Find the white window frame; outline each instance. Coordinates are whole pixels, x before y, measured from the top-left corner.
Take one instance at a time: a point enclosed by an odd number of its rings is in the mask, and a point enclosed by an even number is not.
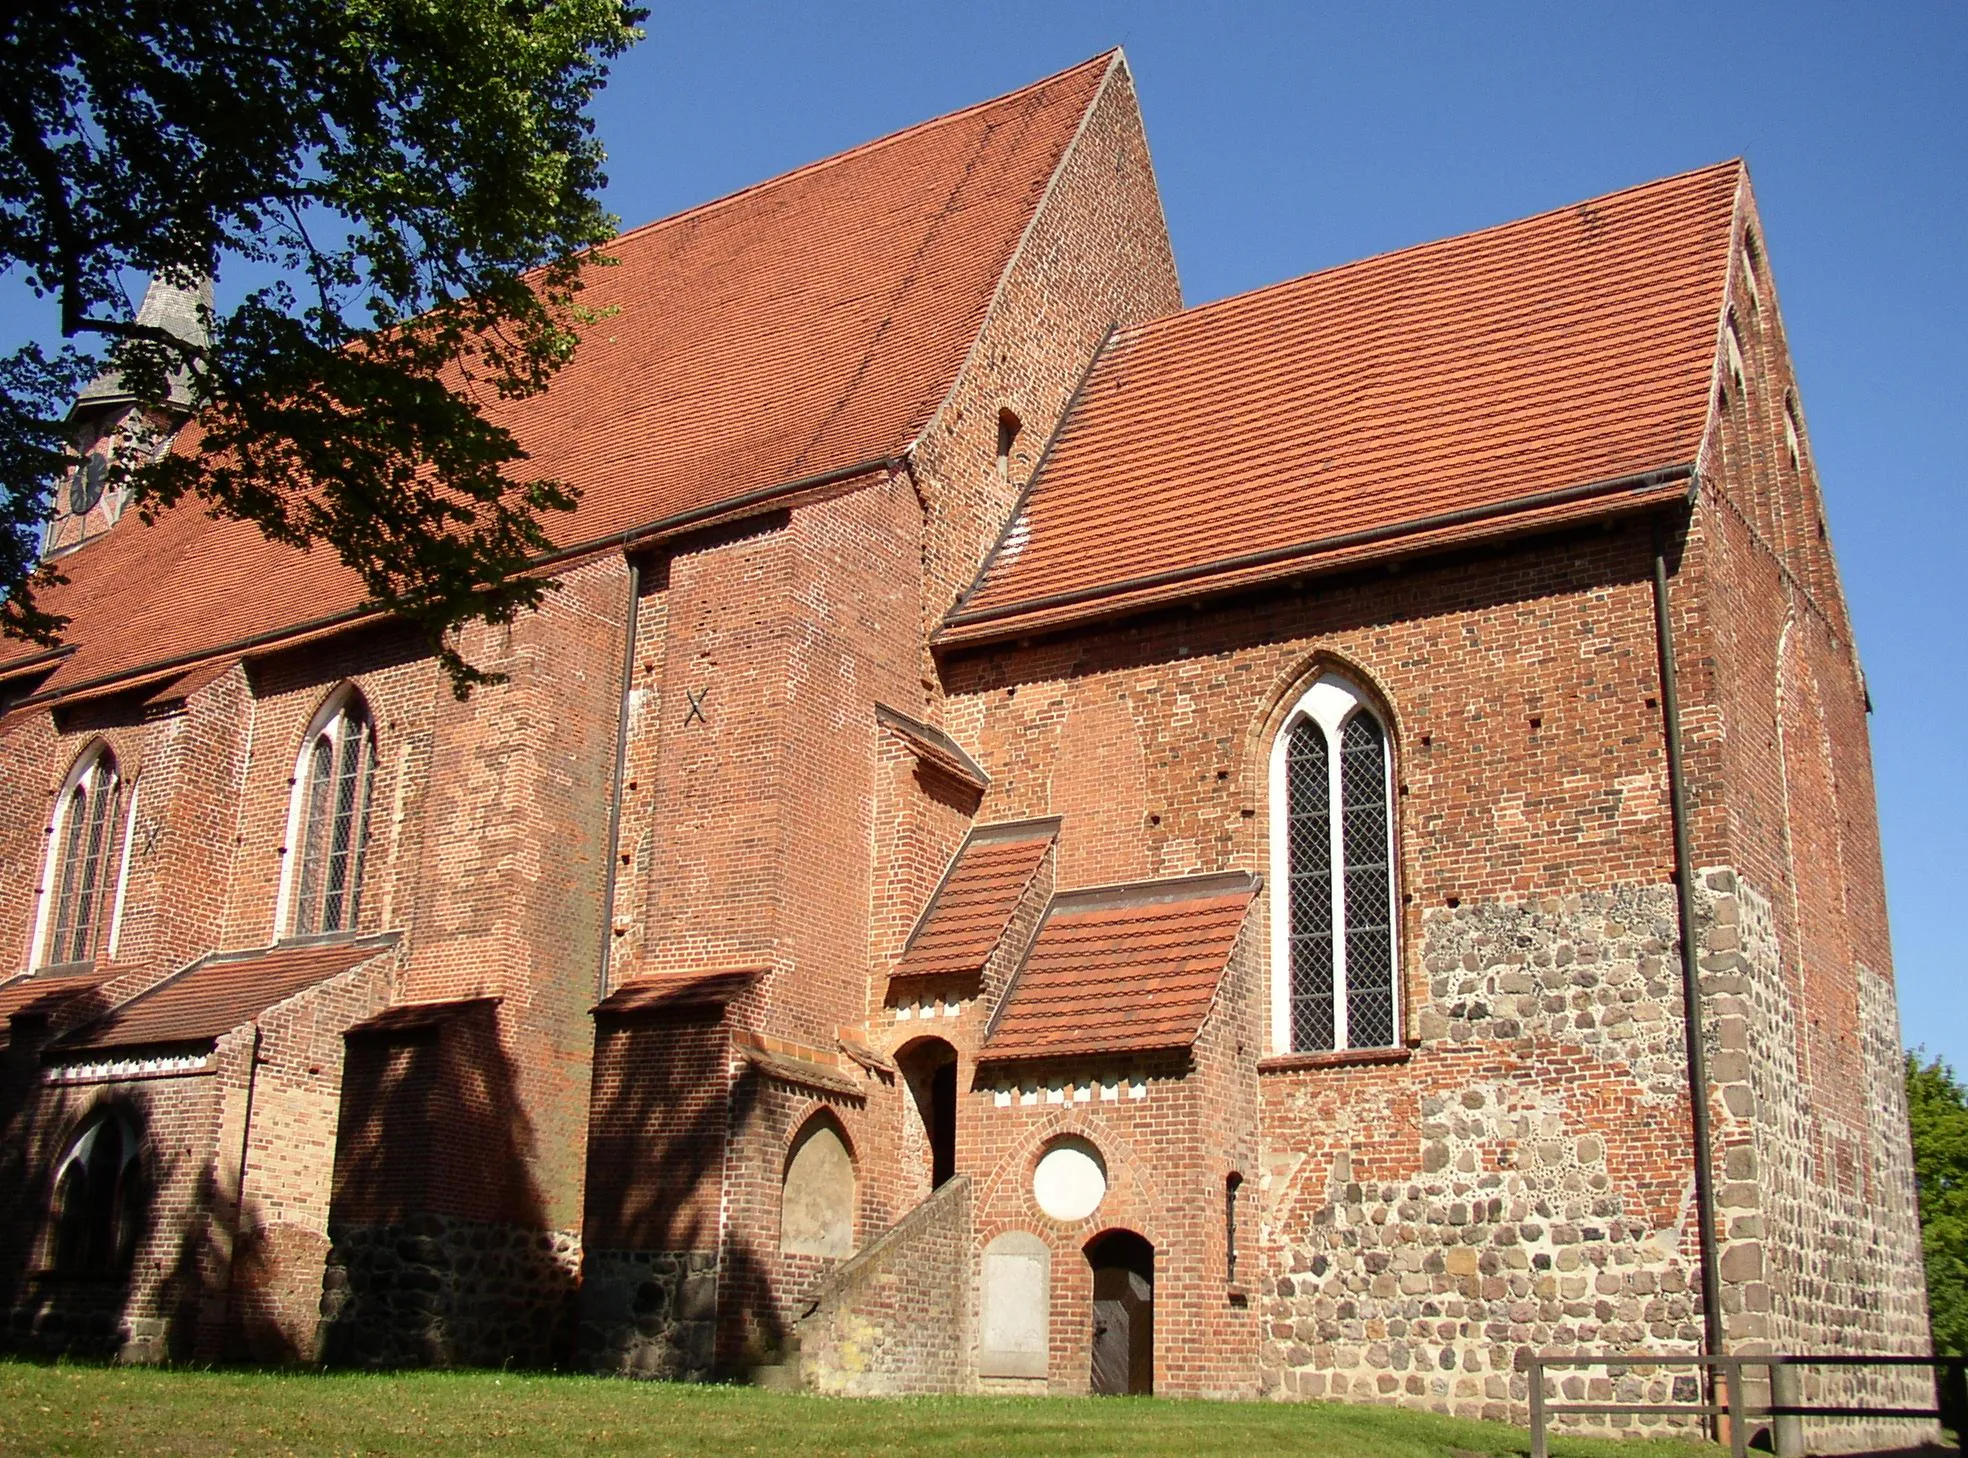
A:
[[[1389,858],[1389,926],[1393,1027],[1398,1040],[1404,1017],[1401,941],[1399,842],[1396,833],[1395,742],[1386,719],[1351,681],[1334,673],[1319,677],[1295,702],[1276,730],[1270,753],[1268,795],[1270,819],[1271,1051],[1280,1054],[1292,1053],[1289,811],[1287,761],[1291,735],[1302,722],[1312,721],[1327,737],[1334,939],[1334,1052],[1351,1048],[1347,1026],[1345,885],[1340,744],[1341,730],[1355,714],[1368,714],[1382,731]]]
[[[107,764],[116,783],[122,781],[113,750],[106,741],[97,738],[76,757],[57,794],[47,832],[34,924],[30,940],[28,968],[67,964],[46,961],[47,946],[54,930],[62,851],[66,841],[67,821],[75,788],[88,779],[91,804],[103,787],[97,783],[100,772]],[[127,873],[128,849],[127,838],[115,861],[116,885],[103,885],[98,892],[113,918],[120,917],[124,877]],[[105,833],[114,836],[123,828],[111,823]],[[110,869],[106,847],[105,870]]]
[[[302,858],[299,840],[304,833],[310,757],[319,738],[329,736],[331,763],[339,763],[343,740],[351,719],[350,708],[361,703],[369,721],[371,732],[370,754],[372,765],[379,749],[375,740],[375,718],[354,683],[344,683],[325,699],[302,736],[291,773],[290,803],[282,849],[283,864],[277,894],[273,932],[275,941],[293,938],[294,901]],[[364,801],[361,832],[366,835],[366,820],[373,807]],[[324,935],[346,935],[356,930],[352,925]]]

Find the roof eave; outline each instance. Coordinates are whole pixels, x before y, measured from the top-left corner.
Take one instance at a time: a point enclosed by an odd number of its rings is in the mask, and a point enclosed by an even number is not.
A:
[[[1431,555],[1659,507],[1688,497],[1697,471],[1691,461],[1485,506],[1287,546],[983,609],[953,611],[931,638],[934,650],[956,650],[1152,610],[1176,602],[1214,598],[1279,582]]]

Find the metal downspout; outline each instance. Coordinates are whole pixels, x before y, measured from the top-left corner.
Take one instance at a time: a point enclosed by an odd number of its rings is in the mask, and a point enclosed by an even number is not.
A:
[[[608,832],[606,840],[607,857],[602,903],[596,998],[598,1002],[608,996],[613,942],[613,908],[620,860],[619,839],[631,701],[633,691],[639,612],[641,565],[633,554],[627,556],[627,601],[625,619],[623,664],[614,767],[610,791]]]
[[[1668,593],[1666,517],[1655,517],[1653,547],[1653,598],[1673,837],[1691,1118],[1706,1355],[1725,1355],[1716,1233],[1706,1056],[1699,973],[1692,863],[1676,669]]]

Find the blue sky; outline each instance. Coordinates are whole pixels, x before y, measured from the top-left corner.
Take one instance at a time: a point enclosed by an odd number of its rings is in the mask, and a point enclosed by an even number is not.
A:
[[[645,43],[621,64],[597,112],[610,155],[611,204],[627,224],[650,220],[899,127],[1019,86],[1119,42],[1134,67],[1187,300],[1198,303],[1390,248],[1484,226],[1734,155],[1749,159],[1875,711],[1872,726],[1905,1034],[1968,1070],[1968,1017],[1961,994],[1968,885],[1968,778],[1949,729],[1968,720],[1968,653],[1954,591],[1968,576],[1968,505],[1959,437],[1968,415],[1968,4],[1308,5],[996,4],[656,5]]]

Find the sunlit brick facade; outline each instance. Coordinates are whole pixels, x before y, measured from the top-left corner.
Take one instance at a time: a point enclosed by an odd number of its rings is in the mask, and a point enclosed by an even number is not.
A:
[[[1609,387],[1592,373],[1539,377],[1551,424],[1484,423],[1485,366],[1423,385],[1448,423],[1344,502],[1373,518],[1325,538],[1314,498],[1275,529],[1332,551],[1236,539],[1237,400],[1291,374],[1238,320],[1291,294],[1184,314],[1129,71],[1118,54],[632,235],[606,397],[557,386],[521,429],[600,453],[545,607],[459,646],[505,679],[460,700],[420,642],[363,613],[326,569],[188,522],[61,525],[75,652],[0,661],[0,1003],[5,1010],[0,1286],[15,1347],[149,1357],[555,1365],[650,1377],[752,1376],[835,1391],[1109,1391],[1401,1401],[1490,1417],[1522,1414],[1527,1351],[1698,1350],[1704,1326],[1676,875],[1690,879],[1711,1093],[1720,1322],[1730,1350],[1923,1351],[1928,1344],[1861,678],[1746,176],[1732,166],[1617,195],[1495,241],[1631,282],[1687,277],[1652,313],[1572,301],[1586,326],[1659,336],[1651,411],[1684,450],[1641,459],[1610,494],[1562,475]],[[877,200],[919,244],[873,243],[853,299],[789,283],[723,309],[730,351],[637,389],[633,350],[667,335],[664,262],[731,228],[729,270],[762,267],[732,208],[789,231]],[[1332,799],[1280,746],[1323,684],[1371,731],[1333,739]],[[1680,694],[1690,861],[1675,856],[1655,556]],[[1400,413],[1343,439],[1330,411],[1269,420],[1266,453],[1406,439]],[[1308,298],[1386,301],[1393,326],[1300,313],[1271,331],[1399,330],[1422,297],[1314,277]],[[786,390],[788,419],[698,419],[675,385],[697,367],[742,400]],[[89,876],[75,768],[107,753],[119,792]],[[1693,215],[1709,251],[1658,264],[1644,250],[1646,208]],[[1467,313],[1418,323],[1480,362],[1503,317],[1472,293]],[[250,551],[267,600],[183,610]],[[1557,483],[1515,498],[1497,485],[1541,452],[1546,430]],[[1129,409],[1166,418],[1195,451],[1143,447]],[[712,485],[657,510],[664,481],[686,461]],[[1085,575],[1163,532],[1149,571]],[[181,589],[119,597],[146,570]],[[1415,249],[1417,277],[1464,255]],[[324,726],[366,724],[360,754]]]

